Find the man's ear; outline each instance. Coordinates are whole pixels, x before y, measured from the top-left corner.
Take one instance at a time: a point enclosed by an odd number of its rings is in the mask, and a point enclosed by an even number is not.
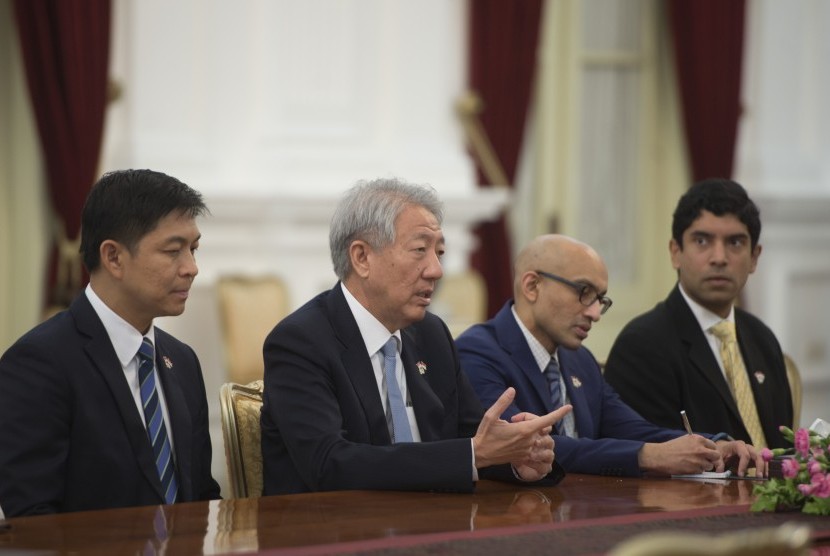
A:
[[[751,254],[751,264],[749,272],[753,274],[757,267],[758,261],[762,251],[762,247],[760,244],[756,244],[754,248],[752,249]]]
[[[535,303],[538,297],[539,291],[540,279],[539,275],[531,271],[526,271],[521,277],[521,293],[528,302]]]
[[[675,270],[678,270],[680,266],[680,256],[682,253],[682,248],[673,237],[669,242],[669,249],[671,257],[672,265]]]
[[[371,246],[366,242],[362,240],[354,240],[349,247],[349,255],[353,272],[361,278],[367,278],[370,270],[370,259],[372,252]]]
[[[116,278],[120,278],[123,274],[124,257],[126,249],[121,243],[109,239],[102,242],[99,248],[100,262],[101,268]]]

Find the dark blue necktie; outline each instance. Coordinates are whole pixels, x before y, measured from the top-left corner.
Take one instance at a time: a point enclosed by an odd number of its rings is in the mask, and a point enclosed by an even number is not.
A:
[[[396,367],[397,345],[396,339],[393,335],[382,348],[382,352],[384,356],[384,372],[386,377],[387,389],[388,405],[392,418],[393,427],[392,434],[392,443],[407,442],[412,442],[413,440],[405,405],[397,379],[396,374]]]
[[[153,450],[155,461],[165,496],[166,503],[171,504],[175,502],[178,489],[172,455],[171,446],[165,425],[156,385],[154,369],[154,349],[150,340],[145,337],[138,351],[138,356],[140,362],[138,372],[141,400],[148,434]]]
[[[548,382],[553,407],[554,411],[563,405],[562,398],[561,381],[561,374],[556,357],[551,357],[550,361],[544,372],[544,375]],[[557,434],[562,435],[563,425],[563,419],[555,424]]]

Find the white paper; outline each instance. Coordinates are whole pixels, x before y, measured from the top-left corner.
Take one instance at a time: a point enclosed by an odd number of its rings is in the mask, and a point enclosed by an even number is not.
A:
[[[697,479],[725,479],[731,477],[731,470],[727,470],[722,472],[705,472],[697,474],[680,474],[672,475],[672,478]]]

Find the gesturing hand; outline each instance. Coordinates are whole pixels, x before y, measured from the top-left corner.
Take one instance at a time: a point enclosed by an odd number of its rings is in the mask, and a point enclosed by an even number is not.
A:
[[[571,411],[571,405],[566,405],[551,413],[538,417],[528,413],[522,413],[514,416],[511,423],[500,419],[500,415],[509,407],[515,396],[515,390],[510,386],[485,413],[473,441],[476,467],[480,468],[511,462],[525,480],[535,480],[549,473],[554,459],[553,448],[553,441],[550,435],[553,425]]]

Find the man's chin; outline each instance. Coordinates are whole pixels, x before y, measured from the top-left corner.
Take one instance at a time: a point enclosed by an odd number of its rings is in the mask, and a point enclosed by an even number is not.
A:
[[[406,326],[413,324],[422,320],[425,318],[428,307],[426,306],[418,306],[413,308],[407,312],[406,317],[407,322]]]

